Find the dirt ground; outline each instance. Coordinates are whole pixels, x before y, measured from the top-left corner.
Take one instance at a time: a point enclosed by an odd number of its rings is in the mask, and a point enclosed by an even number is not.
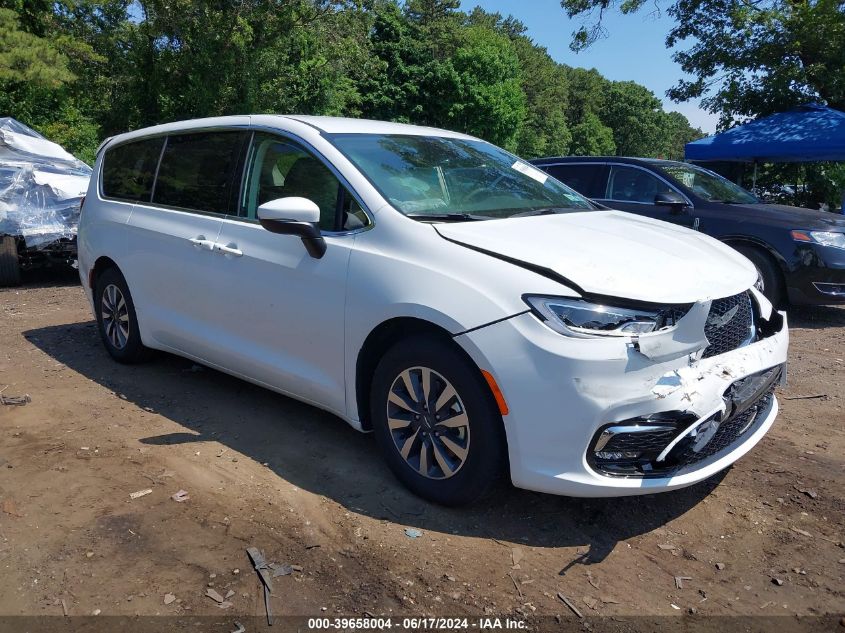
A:
[[[204,614],[232,617],[264,614],[261,589],[244,549],[256,545],[270,561],[298,566],[290,575],[276,577],[272,606],[275,614],[309,616],[405,614],[422,615],[574,616],[557,594],[566,596],[585,617],[686,614],[757,615],[828,615],[845,613],[845,308],[792,310],[789,385],[780,390],[781,416],[767,437],[746,457],[717,478],[680,492],[637,498],[583,501],[504,488],[485,503],[468,509],[445,509],[424,503],[405,491],[382,464],[373,441],[329,414],[173,356],[163,355],[142,366],[121,366],[110,360],[101,344],[77,278],[52,274],[29,279],[24,287],[0,290],[0,389],[4,396],[31,395],[30,404],[0,408],[0,615],[171,615]],[[224,612],[205,593],[211,586],[233,604]],[[180,504],[170,496],[183,488],[191,498]],[[130,493],[145,489],[153,492],[131,500]],[[422,533],[411,539],[406,527]]]

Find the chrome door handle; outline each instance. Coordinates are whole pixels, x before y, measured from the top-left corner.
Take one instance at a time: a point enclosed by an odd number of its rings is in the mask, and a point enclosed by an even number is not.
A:
[[[214,244],[214,249],[218,252],[224,255],[230,255],[235,257],[239,257],[243,256],[243,252],[237,248],[237,245],[228,246],[217,243]]]
[[[214,249],[215,242],[205,239],[204,236],[199,236],[196,238],[191,238],[188,240],[194,247],[210,251]]]

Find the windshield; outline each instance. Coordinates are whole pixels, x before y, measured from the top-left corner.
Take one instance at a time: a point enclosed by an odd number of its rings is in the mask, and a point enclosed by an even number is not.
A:
[[[717,202],[751,204],[759,202],[752,194],[718,174],[702,168],[688,164],[678,163],[658,164],[661,170],[677,180],[700,197],[711,202]]]
[[[464,220],[500,218],[533,214],[591,210],[596,208],[583,197],[537,168],[486,142],[453,138],[398,135],[339,134],[330,137],[336,147],[346,155],[392,205],[402,213],[418,219]]]

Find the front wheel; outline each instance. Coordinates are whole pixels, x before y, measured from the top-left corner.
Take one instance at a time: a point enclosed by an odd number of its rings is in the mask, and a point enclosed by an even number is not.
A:
[[[375,370],[371,391],[371,417],[377,442],[384,457],[396,477],[417,495],[440,504],[452,506],[467,504],[481,497],[499,478],[506,463],[502,420],[488,387],[477,368],[450,343],[431,336],[420,336],[398,343],[385,354]]]
[[[141,362],[149,358],[151,351],[142,344],[140,336],[134,304],[126,282],[122,274],[115,268],[109,268],[98,276],[95,284],[94,303],[100,336],[109,354],[119,362],[128,364]]]

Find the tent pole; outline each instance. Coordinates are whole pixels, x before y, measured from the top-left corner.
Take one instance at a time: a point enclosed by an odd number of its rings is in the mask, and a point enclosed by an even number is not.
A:
[[[753,162],[753,168],[752,187],[752,191],[756,196],[757,168],[757,163],[756,158]]]

